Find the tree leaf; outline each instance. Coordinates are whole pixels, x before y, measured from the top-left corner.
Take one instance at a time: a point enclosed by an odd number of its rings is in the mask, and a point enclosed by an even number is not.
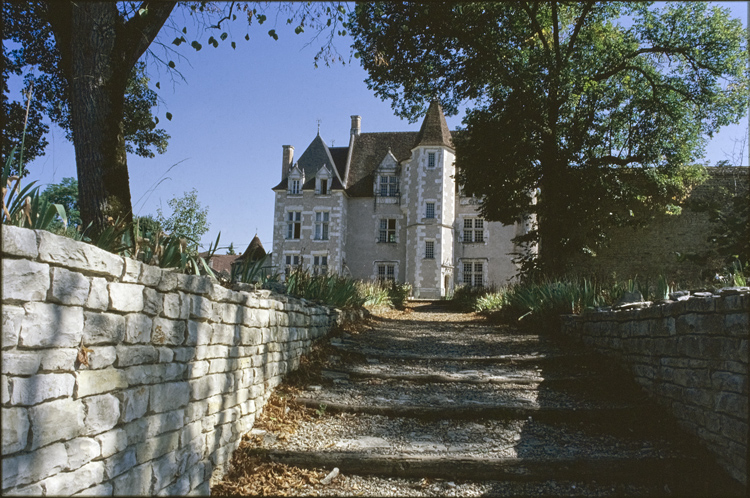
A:
[[[160,89],[160,82],[156,82],[155,87],[158,89]]]
[[[250,38],[248,33],[247,35],[246,33],[245,38],[248,42]]]
[[[168,112],[166,112],[166,118],[170,121],[171,121],[173,116],[172,113]]]
[[[220,35],[220,39],[223,41],[227,39],[226,38],[228,37],[228,34],[225,32],[224,32]]]
[[[202,45],[197,41],[193,41],[191,44],[191,45],[196,51],[200,51],[202,47]]]
[[[271,29],[273,30],[269,30],[268,34],[273,38],[275,39],[273,40],[278,40],[278,36],[276,33],[275,29]]]
[[[233,40],[231,43],[231,47],[234,49],[236,49],[236,44]]]
[[[169,67],[171,68],[175,68],[175,63],[173,61],[169,61],[168,64]]]

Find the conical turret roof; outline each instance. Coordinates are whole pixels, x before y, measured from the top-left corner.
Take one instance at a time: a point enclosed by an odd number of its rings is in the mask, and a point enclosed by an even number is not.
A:
[[[433,100],[430,105],[425,116],[414,146],[443,146],[453,148],[451,136],[442,108],[437,100]]]
[[[266,253],[259,238],[256,234],[247,248],[238,259],[252,261],[256,261],[266,256]]]

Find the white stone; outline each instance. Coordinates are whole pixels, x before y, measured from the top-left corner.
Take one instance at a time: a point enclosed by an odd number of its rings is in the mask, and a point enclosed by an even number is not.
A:
[[[128,383],[123,372],[113,368],[109,368],[101,370],[83,370],[76,372],[76,397],[82,397],[109,392],[128,387]]]
[[[89,296],[85,305],[85,308],[103,311],[107,309],[109,305],[109,296],[107,280],[99,277],[91,279]]]
[[[108,496],[112,495],[112,484],[108,482],[107,483],[99,484],[95,486],[90,487],[73,495],[74,496]]]
[[[186,319],[189,317],[190,305],[190,299],[188,295],[182,292],[172,292],[164,295],[163,310],[163,315],[168,318],[179,319]]]
[[[15,377],[11,378],[12,387],[11,404],[16,405],[34,405],[57,398],[72,396],[75,383],[74,375],[68,374],[63,374],[51,373],[49,374],[40,374],[25,378]]]
[[[159,356],[158,361],[161,363],[169,363],[173,361],[175,356],[173,350],[167,347],[158,347]]]
[[[152,467],[150,463],[146,463],[135,467],[128,472],[114,479],[114,485],[113,496],[147,496],[151,494],[150,490],[152,478]]]
[[[174,355],[173,360],[175,362],[183,363],[191,361],[194,359],[195,347],[177,347],[175,348],[170,348]]]
[[[85,437],[81,437],[66,442],[65,444],[68,455],[68,467],[71,469],[76,469],[81,467],[94,459],[98,458],[101,454],[101,448],[99,443],[94,439]]]
[[[46,494],[50,496],[69,496],[88,487],[93,483],[100,483],[104,477],[104,464],[101,462],[93,462],[72,472],[58,474],[42,481],[46,489]]]
[[[151,338],[153,344],[161,345],[165,344],[178,345],[182,344],[185,340],[185,336],[186,324],[184,320],[177,321],[158,317],[153,320],[153,326]]]
[[[35,483],[28,486],[21,487],[10,490],[4,491],[3,494],[5,496],[34,496],[36,497],[44,495],[44,490],[40,483]]]
[[[204,399],[223,392],[233,389],[233,377],[223,374],[204,375],[204,377],[189,381],[191,389],[191,400],[197,400]]]
[[[58,473],[67,468],[67,452],[63,443],[58,443],[42,448],[35,452],[22,454],[14,457],[2,457],[2,489],[36,482]]]
[[[159,413],[168,411],[183,407],[187,405],[190,398],[190,387],[188,382],[173,382],[175,383],[158,384],[151,386],[150,401],[150,409],[152,412]]]
[[[149,343],[151,339],[151,333],[153,325],[151,318],[144,314],[130,314],[126,316],[126,330],[124,342],[128,343]]]
[[[121,395],[123,423],[130,422],[141,417],[147,412],[149,399],[150,389],[146,386],[141,386],[123,391]]]
[[[113,365],[117,357],[116,348],[115,346],[103,346],[99,345],[88,348],[93,350],[93,352],[89,353],[89,370],[98,370],[107,368]]]
[[[79,347],[83,329],[83,310],[79,307],[60,306],[38,302],[30,302],[23,305],[26,313],[21,322],[19,344],[26,347]]]
[[[39,352],[41,356],[41,369],[45,371],[73,371],[78,351],[79,350],[71,348],[64,349],[46,349]]]
[[[41,353],[38,351],[12,350],[14,351],[6,351],[2,353],[2,373],[17,375],[33,375],[37,373],[39,369],[41,361]]]
[[[177,289],[178,281],[177,273],[169,271],[162,270],[161,276],[157,289],[162,292],[169,292],[173,291]]]
[[[46,299],[47,294],[50,284],[49,266],[45,264],[30,261],[23,259],[8,259],[6,258],[2,260],[2,300],[6,302],[19,301],[23,302],[34,301],[42,301]]]
[[[199,378],[202,377],[208,373],[210,365],[209,361],[200,361],[192,362],[188,364],[188,377],[191,379]]]
[[[28,410],[33,424],[32,450],[42,447],[54,442],[63,441],[78,437],[83,426],[84,418],[84,410],[82,402],[67,398],[41,403]]]
[[[1,422],[2,432],[2,455],[5,456],[23,450],[26,446],[30,424],[27,410],[22,408],[2,408],[2,418]]]
[[[38,255],[36,235],[34,231],[16,226],[3,224],[2,227],[2,253],[6,255],[16,256],[31,259],[36,259]]]
[[[2,348],[5,349],[17,346],[18,342],[21,325],[25,315],[25,311],[23,307],[3,304],[2,309]]]
[[[146,438],[150,438],[162,434],[180,429],[184,426],[184,409],[179,409],[169,412],[161,413],[149,416],[144,419],[146,422]]]
[[[173,432],[150,438],[136,447],[136,454],[138,463],[143,463],[160,457],[170,452],[176,451],[179,447],[180,431],[173,431]]]
[[[157,315],[162,312],[163,304],[163,297],[164,295],[151,288],[145,288],[143,293],[144,305],[144,313],[151,315]]]
[[[130,448],[122,452],[119,452],[112,456],[104,460],[105,472],[108,479],[111,479],[135,467],[137,463],[136,458],[135,448]]]
[[[54,267],[50,269],[52,278],[51,283],[50,300],[56,302],[67,305],[81,306],[85,304],[88,298],[90,287],[89,279],[79,273],[70,271],[63,268]]]
[[[175,478],[179,471],[180,462],[176,461],[175,455],[174,453],[170,453],[152,462],[153,479],[154,485],[153,490],[157,493],[170,484]]]
[[[142,262],[135,260],[131,258],[127,257],[123,258],[124,266],[124,272],[121,281],[125,283],[137,283],[141,272]]]
[[[10,377],[4,375],[0,375],[0,381],[1,403],[4,405],[10,403]]]
[[[144,287],[138,284],[120,283],[109,283],[109,309],[122,312],[139,312],[143,311],[144,305],[143,293]]]
[[[212,303],[208,298],[201,296],[193,295],[189,297],[191,302],[190,311],[190,318],[194,318],[200,320],[206,320],[210,319],[213,311]]]
[[[206,322],[200,322],[192,320],[188,320],[188,337],[186,343],[188,345],[204,345],[209,343],[213,332],[213,328],[212,325]],[[218,324],[214,324],[216,327]]]
[[[99,443],[101,455],[103,458],[107,458],[116,453],[124,450],[128,445],[127,432],[121,428],[116,428],[98,435],[93,439]]]
[[[163,270],[158,267],[144,264],[141,268],[141,273],[139,277],[138,283],[150,287],[156,287],[159,283],[161,279],[162,271]]]
[[[149,437],[147,433],[148,421],[146,418],[139,418],[121,427],[127,433],[127,445],[130,446],[135,445],[144,441]]]
[[[36,230],[39,243],[39,259],[44,262],[84,271],[88,273],[117,278],[122,277],[124,263],[122,258],[90,244],[76,241],[41,230]]]
[[[96,396],[88,397],[83,400],[86,406],[86,413],[84,434],[89,435],[95,435],[106,431],[112,428],[117,424],[120,417],[120,403],[117,397],[111,394],[103,394]]]
[[[106,313],[84,312],[85,321],[84,328],[84,343],[88,346],[100,344],[116,344],[121,343],[125,335],[126,327],[125,319],[123,316],[111,313]]]
[[[213,284],[210,277],[201,275],[192,275],[180,274],[178,277],[178,287],[180,290],[194,294],[208,294],[210,291]]]
[[[155,363],[159,358],[159,352],[154,346],[146,345],[135,345],[123,346],[121,345],[116,347],[117,353],[117,366],[120,368],[135,365]]]

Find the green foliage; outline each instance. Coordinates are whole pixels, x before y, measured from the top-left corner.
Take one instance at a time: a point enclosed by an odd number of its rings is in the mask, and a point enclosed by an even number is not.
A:
[[[740,120],[746,113],[748,88],[746,37],[740,21],[728,18],[728,11],[705,3],[673,3],[657,9],[643,3],[603,2],[387,3],[358,3],[350,21],[356,51],[369,75],[366,83],[379,97],[391,100],[397,114],[415,121],[432,99],[439,99],[447,114],[453,114],[468,100],[473,107],[467,110],[463,130],[455,136],[457,179],[465,194],[482,199],[481,212],[489,220],[513,223],[526,214],[536,214],[536,223],[526,242],[540,242],[539,259],[546,274],[563,275],[570,255],[580,252],[592,254],[607,240],[610,227],[643,223],[658,212],[677,212],[681,199],[703,177],[700,168],[686,166],[702,155],[707,138],[723,126]],[[625,15],[633,21],[626,26],[618,21]]]
[[[301,268],[296,268],[290,272],[285,281],[287,294],[297,297],[319,302],[326,305],[341,308],[358,308],[364,304],[366,298],[359,292],[358,282],[349,278],[333,274],[329,275],[315,275]]]
[[[252,283],[258,283],[262,285],[268,282],[275,282],[279,280],[279,276],[270,265],[271,257],[271,252],[264,257],[255,261],[240,261],[232,265],[232,272],[230,280],[233,282]]]
[[[412,289],[410,284],[399,284],[395,282],[368,281],[366,282],[360,282],[358,290],[364,297],[364,301],[363,306],[370,307],[375,307],[382,306],[402,309]]]
[[[457,309],[465,311],[478,311],[476,305],[478,301],[486,296],[497,293],[499,291],[495,285],[479,287],[461,285],[455,288],[451,301],[452,305]]]
[[[157,210],[157,221],[163,227],[165,231],[174,237],[186,239],[191,249],[196,250],[203,235],[208,232],[210,225],[207,220],[208,212],[208,206],[203,208],[197,198],[197,189],[193,188],[190,192],[185,192],[182,197],[175,197],[169,200],[168,204],[172,211],[170,217],[165,217],[160,207]]]
[[[64,178],[60,183],[47,186],[41,195],[51,203],[59,204],[63,206],[67,214],[67,220],[68,226],[77,227],[81,225],[81,221],[78,202],[78,184],[77,180],[71,177]]]

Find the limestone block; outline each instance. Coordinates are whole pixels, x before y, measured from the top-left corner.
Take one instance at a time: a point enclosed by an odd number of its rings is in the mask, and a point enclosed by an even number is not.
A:
[[[190,301],[190,318],[202,321],[210,319],[213,311],[212,302],[204,296],[192,295],[189,297]]]
[[[114,479],[113,483],[114,487],[113,492],[113,496],[146,496],[151,495],[150,491],[152,478],[152,465],[148,464],[139,465],[135,467],[128,472]]]
[[[214,285],[209,277],[197,275],[181,275],[178,278],[178,288],[184,292],[188,292],[193,294],[208,295]]]
[[[123,451],[128,445],[127,432],[121,428],[116,428],[98,435],[94,439],[100,446],[100,453],[103,458],[107,458],[118,452]]]
[[[178,382],[162,384],[158,384],[151,386],[150,403],[150,409],[152,412],[159,413],[177,409],[186,406],[189,400],[190,392],[190,387],[188,382]]]
[[[177,479],[174,483],[158,492],[158,496],[183,496],[187,494],[190,490],[190,475],[183,475]]]
[[[2,373],[17,375],[34,375],[39,371],[42,355],[41,351],[33,351],[15,350],[3,352],[2,357]]]
[[[67,452],[63,443],[57,443],[40,449],[36,452],[23,454],[13,457],[3,457],[2,462],[2,488],[5,489],[39,481],[53,475],[57,474],[67,468]]]
[[[208,373],[210,365],[209,361],[200,361],[192,362],[188,364],[188,377],[191,379],[199,378],[202,377]]]
[[[203,345],[209,343],[213,334],[213,327],[220,325],[218,324],[212,325],[206,322],[200,322],[192,320],[188,320],[188,335],[186,343],[188,345]]]
[[[9,496],[32,496],[34,497],[43,496],[44,490],[40,483],[35,483],[28,486],[21,487],[12,489],[4,493],[4,495]]]
[[[174,481],[180,469],[180,462],[176,460],[175,453],[169,453],[152,462],[153,480],[154,485],[153,490],[157,493]]]
[[[213,327],[213,333],[211,339],[211,344],[216,344],[233,345],[235,342],[235,337],[237,334],[237,326],[235,325],[223,323],[224,324],[215,324]]]
[[[91,279],[89,294],[85,306],[88,309],[104,311],[109,307],[109,293],[106,279],[99,277],[95,278]]]
[[[144,314],[128,314],[125,318],[125,325],[126,323],[124,342],[129,344],[140,343],[149,343],[151,340],[151,335],[153,324],[152,319],[148,316]]]
[[[173,431],[173,432],[150,438],[146,441],[136,446],[136,452],[138,463],[144,463],[153,460],[170,452],[176,451],[179,447],[180,431]]]
[[[243,326],[240,326],[239,334],[240,338],[240,344],[245,345],[257,345],[260,343],[261,335],[260,329]]]
[[[228,324],[235,324],[242,323],[243,319],[242,314],[242,307],[236,305],[231,303],[226,303],[222,305],[221,312],[221,321]]]
[[[68,454],[68,467],[71,469],[76,469],[101,456],[101,448],[98,442],[91,438],[81,437],[65,442],[66,450]]]
[[[186,322],[182,320],[171,320],[164,318],[158,317],[153,320],[152,339],[152,343],[159,345],[167,344],[178,345],[182,344],[185,340]]]
[[[86,273],[118,278],[122,277],[124,263],[122,258],[109,252],[87,243],[79,242],[41,230],[36,230],[39,243],[39,259],[44,262],[84,271]]]
[[[159,360],[159,352],[154,346],[148,345],[116,345],[117,359],[117,367],[120,368],[135,365],[155,363]]]
[[[73,495],[74,496],[111,496],[113,491],[111,483],[107,482],[108,483],[99,484],[88,488]]]
[[[162,313],[166,318],[181,319],[188,319],[190,312],[190,306],[191,302],[189,296],[182,292],[173,292],[164,294],[163,308]]]
[[[188,423],[199,421],[206,414],[207,406],[205,402],[201,401],[194,401],[190,402],[186,409],[186,419]]]
[[[77,371],[75,380],[76,386],[76,397],[79,398],[92,395],[110,392],[128,387],[128,383],[125,375],[121,370],[111,368],[100,370],[83,370]]]
[[[90,290],[90,284],[89,279],[77,272],[70,271],[63,268],[53,267],[51,270],[51,281],[50,300],[59,303],[69,305],[81,306],[85,304],[88,298]]]
[[[125,257],[123,258],[124,266],[124,271],[120,282],[127,283],[137,283],[141,272],[142,262],[129,258]]]
[[[230,356],[230,348],[224,345],[213,345],[211,346],[200,346],[196,347],[196,359],[222,358],[226,358]]]
[[[161,268],[155,266],[144,264],[141,268],[141,272],[139,276],[138,283],[144,285],[148,287],[157,287],[160,281],[163,271]]]
[[[30,424],[27,410],[23,408],[2,408],[2,420],[0,420],[2,429],[2,455],[5,456],[22,450],[26,447]]]
[[[202,435],[202,424],[200,420],[199,420],[186,424],[180,432],[180,445],[183,447],[188,446],[188,443],[192,442],[194,439],[198,438],[202,440],[203,438],[199,437]]]
[[[53,442],[63,441],[79,437],[84,421],[84,407],[81,401],[65,398],[40,404],[31,408],[29,412],[33,425],[33,434],[31,447],[32,451]]]
[[[750,314],[746,312],[742,313],[730,313],[725,316],[723,330],[724,332],[734,336],[746,337],[750,328]]]
[[[0,375],[0,381],[1,403],[4,405],[10,403],[10,377],[4,375]]]
[[[148,407],[150,389],[146,386],[141,386],[123,391],[120,395],[122,414],[122,421],[126,423],[144,416],[147,411]]]
[[[141,312],[144,308],[144,287],[138,284],[118,283],[112,283],[108,284],[109,294],[109,309],[114,311],[125,312]]]
[[[17,346],[18,342],[21,325],[25,315],[25,311],[23,307],[3,304],[2,309],[2,335],[1,344],[3,349]]]
[[[197,400],[204,399],[223,392],[232,390],[234,386],[233,377],[224,374],[205,375],[204,377],[189,381],[191,392],[190,400]]]
[[[112,429],[118,422],[120,418],[120,403],[118,398],[111,394],[103,394],[98,396],[86,397],[84,401],[87,411],[85,421],[85,427],[83,433],[87,435],[95,435]]]
[[[46,299],[48,289],[50,288],[50,270],[49,265],[26,260],[2,259],[2,298],[3,302],[9,302],[18,301],[22,302],[35,301],[42,301]]]
[[[103,461],[105,470],[106,478],[111,479],[135,467],[137,463],[136,458],[136,453],[135,448],[130,448],[122,452],[119,452],[108,458]]]
[[[171,292],[177,289],[178,281],[177,273],[169,271],[162,270],[160,280],[157,289],[162,292]]]
[[[212,301],[219,302],[228,302],[231,295],[232,291],[226,288],[219,285],[213,285],[209,291],[208,296]]]
[[[725,413],[737,418],[746,417],[748,412],[748,400],[747,396],[739,395],[734,393],[724,392],[719,392],[715,398],[715,411]]]
[[[21,322],[19,344],[26,347],[35,348],[58,347],[78,347],[83,333],[84,319],[82,308],[55,305],[38,302],[29,302],[23,305],[26,313]]]
[[[179,409],[173,411],[156,414],[143,418],[146,422],[146,437],[151,438],[161,434],[181,429],[185,424],[184,420],[185,410],[183,409]]]
[[[58,474],[42,481],[46,489],[47,495],[54,496],[69,496],[88,487],[92,483],[100,483],[104,478],[104,464],[101,462],[93,462],[72,472]]]
[[[3,255],[16,256],[31,259],[37,259],[38,253],[36,236],[35,231],[19,227],[4,224],[1,231],[2,235],[2,251]]]
[[[85,321],[83,338],[84,342],[87,346],[102,344],[117,344],[122,342],[125,335],[126,327],[125,317],[117,314],[109,313],[84,312]]]
[[[195,348],[191,347],[178,347],[176,348],[170,348],[174,355],[173,361],[183,363],[193,360],[195,352]]]
[[[149,288],[144,288],[143,294],[144,306],[143,312],[151,316],[157,315],[162,312],[164,295],[156,290]]]
[[[67,348],[65,349],[46,349],[39,352],[41,359],[41,369],[45,371],[73,371],[78,349]]]
[[[270,323],[270,313],[268,309],[258,309],[255,313],[256,320],[254,326],[257,327],[268,327]]]
[[[57,398],[72,396],[75,383],[75,379],[72,374],[55,373],[39,374],[27,378],[11,377],[11,405],[34,405]]]
[[[147,433],[148,421],[146,418],[139,418],[120,427],[127,433],[127,446],[131,446],[136,445],[144,441],[149,437]]]
[[[231,360],[223,359],[211,359],[209,363],[210,363],[209,373],[220,373],[232,370],[232,364]]]
[[[116,346],[95,346],[91,348],[94,352],[89,353],[89,370],[98,370],[107,368],[113,365],[116,359]]]
[[[159,347],[158,350],[159,357],[158,360],[161,363],[171,363],[174,359],[174,353],[172,349],[167,347]]]

